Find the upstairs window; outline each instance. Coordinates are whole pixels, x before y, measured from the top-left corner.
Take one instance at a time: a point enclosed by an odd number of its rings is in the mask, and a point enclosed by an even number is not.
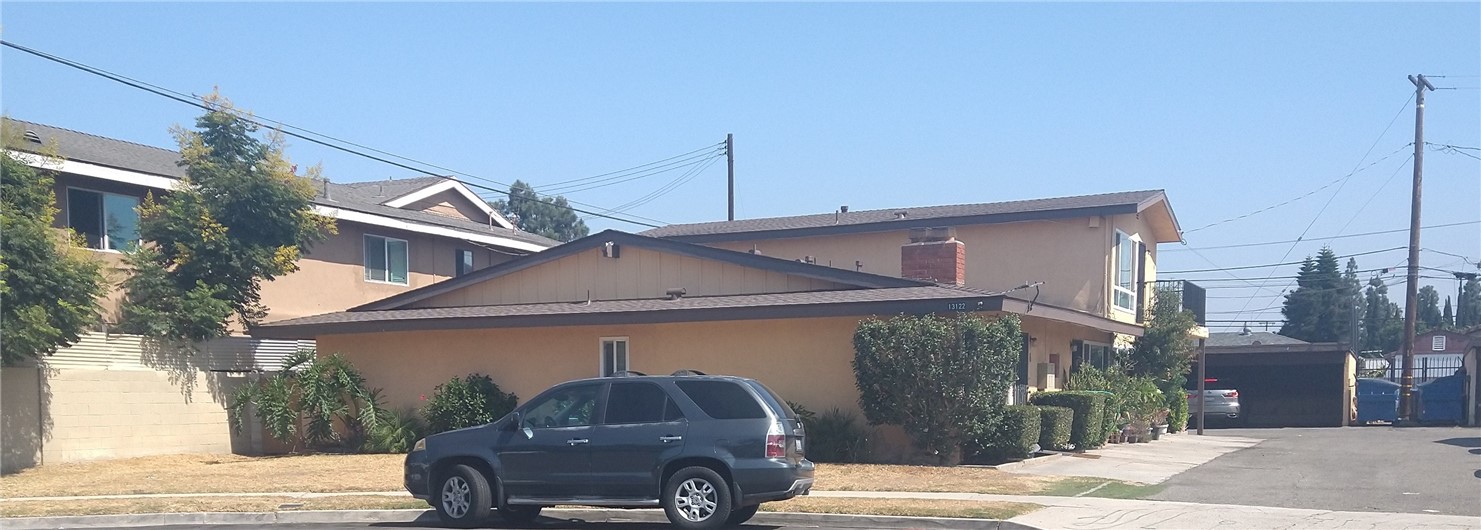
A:
[[[455,252],[455,277],[459,277],[473,271],[474,257],[472,250],[457,249]]]
[[[1122,231],[1116,231],[1113,252],[1116,265],[1113,281],[1113,307],[1129,312],[1135,312],[1136,295],[1137,243]]]
[[[364,238],[365,280],[373,282],[381,282],[402,285],[408,285],[408,276],[409,262],[407,241],[399,239],[366,234]]]
[[[137,246],[139,217],[136,210],[141,200],[137,197],[72,188],[68,188],[67,193],[68,226],[82,236],[89,248],[120,251],[131,250]]]

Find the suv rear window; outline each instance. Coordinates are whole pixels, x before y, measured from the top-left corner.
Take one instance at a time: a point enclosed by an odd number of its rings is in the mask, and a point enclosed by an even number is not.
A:
[[[675,384],[708,415],[715,419],[759,419],[767,417],[764,410],[754,397],[737,383],[726,381],[680,381]]]
[[[772,402],[769,404],[774,411],[789,419],[797,419],[797,415],[786,400],[764,385],[757,381],[753,381],[749,384],[765,397],[769,397]]]

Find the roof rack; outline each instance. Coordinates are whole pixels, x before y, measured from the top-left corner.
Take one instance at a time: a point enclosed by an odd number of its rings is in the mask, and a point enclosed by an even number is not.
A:
[[[697,370],[691,369],[681,369],[676,371],[671,374],[673,376],[704,376],[708,374]]]
[[[625,370],[623,371],[618,371],[613,373],[608,377],[636,377],[647,376],[648,374],[642,372],[630,370]]]

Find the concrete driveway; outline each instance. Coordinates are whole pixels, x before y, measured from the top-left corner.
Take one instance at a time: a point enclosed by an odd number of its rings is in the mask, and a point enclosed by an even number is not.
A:
[[[1212,431],[1219,435],[1265,440],[1252,447],[1226,454],[1168,479],[1166,489],[1150,498],[1158,500],[1351,511],[1418,513],[1481,516],[1481,429],[1450,427],[1351,427],[1341,428],[1231,429]]]

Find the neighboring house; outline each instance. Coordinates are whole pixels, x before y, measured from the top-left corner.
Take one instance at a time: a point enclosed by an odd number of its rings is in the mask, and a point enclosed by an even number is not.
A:
[[[0,368],[0,424],[0,470],[7,472],[39,464],[186,452],[261,452],[267,443],[260,429],[250,428],[236,437],[228,426],[225,404],[234,389],[248,381],[244,373],[279,370],[283,357],[314,343],[228,337],[179,351],[133,337],[111,333],[87,332],[77,343],[45,358],[44,365]],[[341,310],[467,274],[557,245],[556,241],[517,230],[459,182],[435,177],[348,184],[320,182],[313,208],[337,220],[337,234],[313,246],[298,263],[300,270],[263,284],[262,301],[269,307],[267,322]],[[185,174],[174,151],[38,124],[7,119],[7,125],[23,130],[23,141],[12,154],[36,167],[54,170],[58,212],[54,226],[72,228],[104,263],[113,287],[102,304],[104,322],[116,322],[121,294],[115,286],[127,273],[121,252],[139,243],[137,206],[145,196],[167,194]],[[34,153],[46,153],[60,158],[44,158]]]
[[[1465,353],[1471,349],[1474,338],[1463,332],[1443,330],[1434,330],[1414,336],[1414,379],[1416,384],[1421,384],[1434,379],[1451,375],[1463,367]],[[1404,371],[1404,357],[1401,350],[1386,354],[1389,367],[1384,377],[1397,382],[1401,379]]]
[[[553,383],[629,370],[663,374],[684,368],[757,377],[788,399],[818,410],[859,411],[853,372],[853,333],[862,319],[902,314],[973,313],[988,317],[1011,314],[1022,317],[1027,351],[1018,363],[1018,379],[1027,387],[1058,389],[1070,362],[1104,363],[1113,349],[1143,333],[1136,314],[1147,298],[1141,288],[1155,279],[1155,243],[1177,240],[1176,224],[1161,192],[1025,202],[1039,207],[886,227],[861,227],[857,234],[813,234],[819,244],[838,239],[837,245],[816,250],[777,250],[794,239],[748,241],[734,250],[680,240],[608,231],[457,278],[340,312],[275,322],[254,329],[255,337],[317,340],[322,351],[346,354],[394,408],[414,406],[440,382],[472,372],[488,373],[503,387],[526,399]],[[885,451],[902,449],[896,432]],[[1015,289],[1042,280],[1040,288]],[[875,247],[891,245],[891,257]]]
[[[1241,332],[1215,333],[1210,333],[1206,343],[1206,347],[1248,346],[1265,345],[1291,345],[1308,344],[1308,342],[1270,332],[1255,332],[1246,330]]]
[[[321,181],[313,209],[336,220],[338,233],[314,245],[299,262],[300,270],[262,285],[263,303],[269,307],[268,321],[342,310],[549,248],[559,242],[518,230],[463,184],[440,176],[344,184]],[[57,163],[33,156],[23,156],[32,166],[56,170],[57,227],[70,227],[115,271],[121,273],[123,251],[138,243],[136,207],[146,195],[167,193],[185,173],[178,152],[25,121],[6,120],[25,132],[25,144],[14,148],[33,153],[51,152],[62,159]],[[104,304],[104,319],[116,321],[119,294],[115,289]]]
[[[1344,426],[1356,419],[1356,399],[1357,359],[1347,345],[1336,343],[1276,342],[1207,346],[1204,353],[1207,364],[1205,376],[1215,388],[1236,390],[1241,407],[1242,423],[1253,427],[1291,427]]]

